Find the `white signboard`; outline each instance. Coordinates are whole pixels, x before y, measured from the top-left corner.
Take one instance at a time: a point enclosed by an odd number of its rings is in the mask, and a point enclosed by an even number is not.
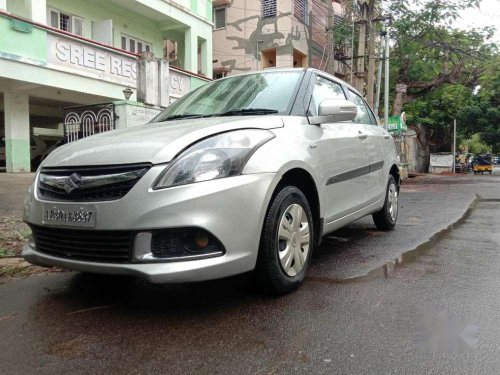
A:
[[[191,80],[190,76],[171,70],[170,69],[169,76],[170,76],[169,81],[169,96],[176,99],[181,97],[185,95],[190,92],[191,88]]]
[[[135,87],[137,78],[137,65],[135,59],[118,53],[114,53],[106,49],[96,47],[70,39],[63,38],[48,34],[48,62],[55,65],[64,66],[76,74],[91,75],[97,78]]]
[[[450,169],[453,165],[453,154],[431,154],[430,157],[430,166],[433,167],[450,167]]]

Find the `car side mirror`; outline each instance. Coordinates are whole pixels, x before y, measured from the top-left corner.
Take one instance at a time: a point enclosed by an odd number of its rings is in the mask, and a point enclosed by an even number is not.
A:
[[[357,115],[358,108],[353,102],[343,99],[326,99],[321,102],[318,109],[318,116],[312,117],[309,118],[311,124],[318,125],[323,123],[332,122],[351,121],[355,119]]]

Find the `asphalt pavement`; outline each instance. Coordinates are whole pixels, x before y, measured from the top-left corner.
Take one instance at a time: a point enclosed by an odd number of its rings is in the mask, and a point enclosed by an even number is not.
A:
[[[134,278],[91,275],[69,272],[45,274],[11,280],[0,284],[0,374],[74,374],[95,373],[118,374],[227,374],[311,373],[324,374],[422,374],[500,374],[500,232],[496,229],[500,222],[500,174],[493,175],[440,177],[431,176],[409,180],[402,190],[400,216],[397,229],[389,233],[378,232],[369,218],[363,219],[326,237],[315,253],[314,261],[303,286],[295,293],[279,298],[263,295],[250,286],[248,275],[210,282],[185,285],[152,285]]]

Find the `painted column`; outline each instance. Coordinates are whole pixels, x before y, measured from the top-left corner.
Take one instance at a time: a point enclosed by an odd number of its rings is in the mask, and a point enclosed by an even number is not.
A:
[[[207,40],[203,39],[201,39],[201,57],[200,55],[201,61],[201,74],[202,74],[206,76],[208,75],[208,45]]]
[[[185,31],[185,43],[184,69],[197,74],[198,62],[198,49],[197,36],[193,29],[190,28]]]
[[[210,35],[207,39],[205,43],[206,52],[204,56],[203,51],[203,46],[202,49],[202,58],[204,62],[201,64],[206,64],[206,72],[204,73],[208,78],[212,78],[213,76],[213,58],[212,35]]]
[[[6,153],[6,168],[7,172],[30,172],[30,134],[29,111],[29,96],[26,94],[21,94],[9,92],[4,92],[5,133]]]
[[[34,23],[35,22],[43,24],[47,24],[47,9],[46,0],[30,0],[31,19]]]

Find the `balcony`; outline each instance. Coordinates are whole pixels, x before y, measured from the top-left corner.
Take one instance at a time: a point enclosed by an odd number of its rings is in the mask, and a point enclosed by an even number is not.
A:
[[[123,98],[122,90],[126,87],[137,88],[137,66],[136,61],[139,55],[122,49],[44,25],[38,24],[16,16],[0,12],[0,31],[4,37],[0,39],[0,71],[0,80],[26,81],[40,85],[56,87],[80,92],[84,92],[107,99],[119,99]],[[170,90],[174,99],[205,82],[207,78],[181,68],[170,66]]]

